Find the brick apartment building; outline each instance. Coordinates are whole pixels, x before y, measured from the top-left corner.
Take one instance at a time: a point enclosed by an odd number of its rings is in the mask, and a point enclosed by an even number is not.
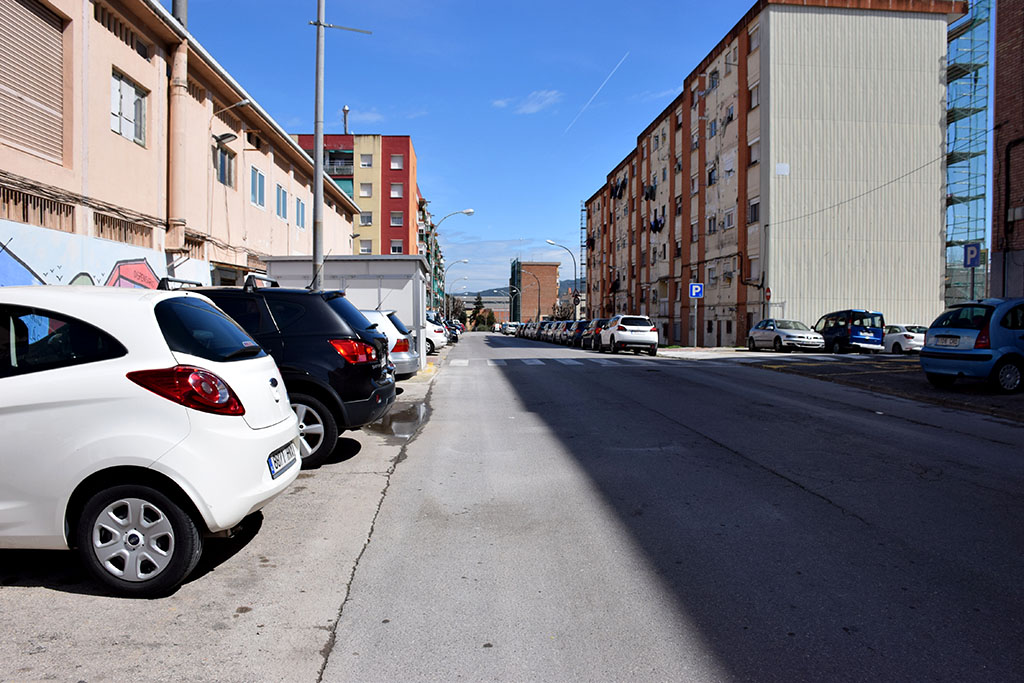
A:
[[[993,296],[1024,297],[1024,61],[1021,57],[1024,52],[1024,0],[997,0],[996,5],[994,120],[995,125],[992,193],[992,271],[991,292]]]
[[[683,92],[638,135],[637,144],[607,175],[603,186],[585,202],[589,317],[626,312],[647,314],[657,321],[663,343],[705,346],[744,344],[747,330],[764,317],[793,318],[812,324],[825,312],[852,307],[880,310],[891,320],[930,322],[943,307],[945,74],[948,22],[967,11],[962,1],[862,0],[854,4],[829,0],[759,0],[685,79]],[[689,283],[703,283],[704,298],[690,299]]]
[[[510,285],[518,290],[521,294],[511,297],[510,319],[514,321],[530,322],[549,318],[558,300],[559,278],[559,262],[523,262],[517,259],[512,262],[510,278]]]
[[[417,182],[417,159],[410,136],[335,134],[324,135],[324,168],[327,175],[359,204],[361,211],[355,231],[353,254],[418,254],[421,228],[429,223],[429,215],[425,212],[426,202],[421,196]],[[294,136],[300,147],[313,155],[314,135],[301,134]]]

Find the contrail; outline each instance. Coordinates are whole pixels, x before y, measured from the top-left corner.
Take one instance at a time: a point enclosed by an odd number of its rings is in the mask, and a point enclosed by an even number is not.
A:
[[[575,117],[562,134],[565,135],[600,92],[616,71],[631,53],[627,52],[608,75]]]

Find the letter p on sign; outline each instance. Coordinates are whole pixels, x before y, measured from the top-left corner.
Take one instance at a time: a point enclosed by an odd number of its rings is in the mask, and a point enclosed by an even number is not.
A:
[[[969,243],[964,245],[964,268],[975,268],[980,265],[981,245],[978,243]]]

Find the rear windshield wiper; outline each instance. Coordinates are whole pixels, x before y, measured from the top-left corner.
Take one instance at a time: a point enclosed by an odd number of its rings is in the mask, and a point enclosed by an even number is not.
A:
[[[229,360],[241,357],[256,356],[263,352],[262,346],[256,345],[254,346],[243,346],[228,354],[224,358],[225,360]]]

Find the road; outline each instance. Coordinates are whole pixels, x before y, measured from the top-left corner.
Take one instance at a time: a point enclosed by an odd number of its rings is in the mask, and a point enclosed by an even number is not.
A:
[[[583,681],[1024,680],[1024,457],[1024,425],[733,362],[599,355],[493,334],[470,334],[440,357],[438,372],[406,383],[389,423],[345,436],[340,458],[303,476],[266,510],[259,533],[212,543],[199,575],[167,599],[139,602],[100,595],[68,553],[0,552],[0,680],[348,681],[505,680]]]

